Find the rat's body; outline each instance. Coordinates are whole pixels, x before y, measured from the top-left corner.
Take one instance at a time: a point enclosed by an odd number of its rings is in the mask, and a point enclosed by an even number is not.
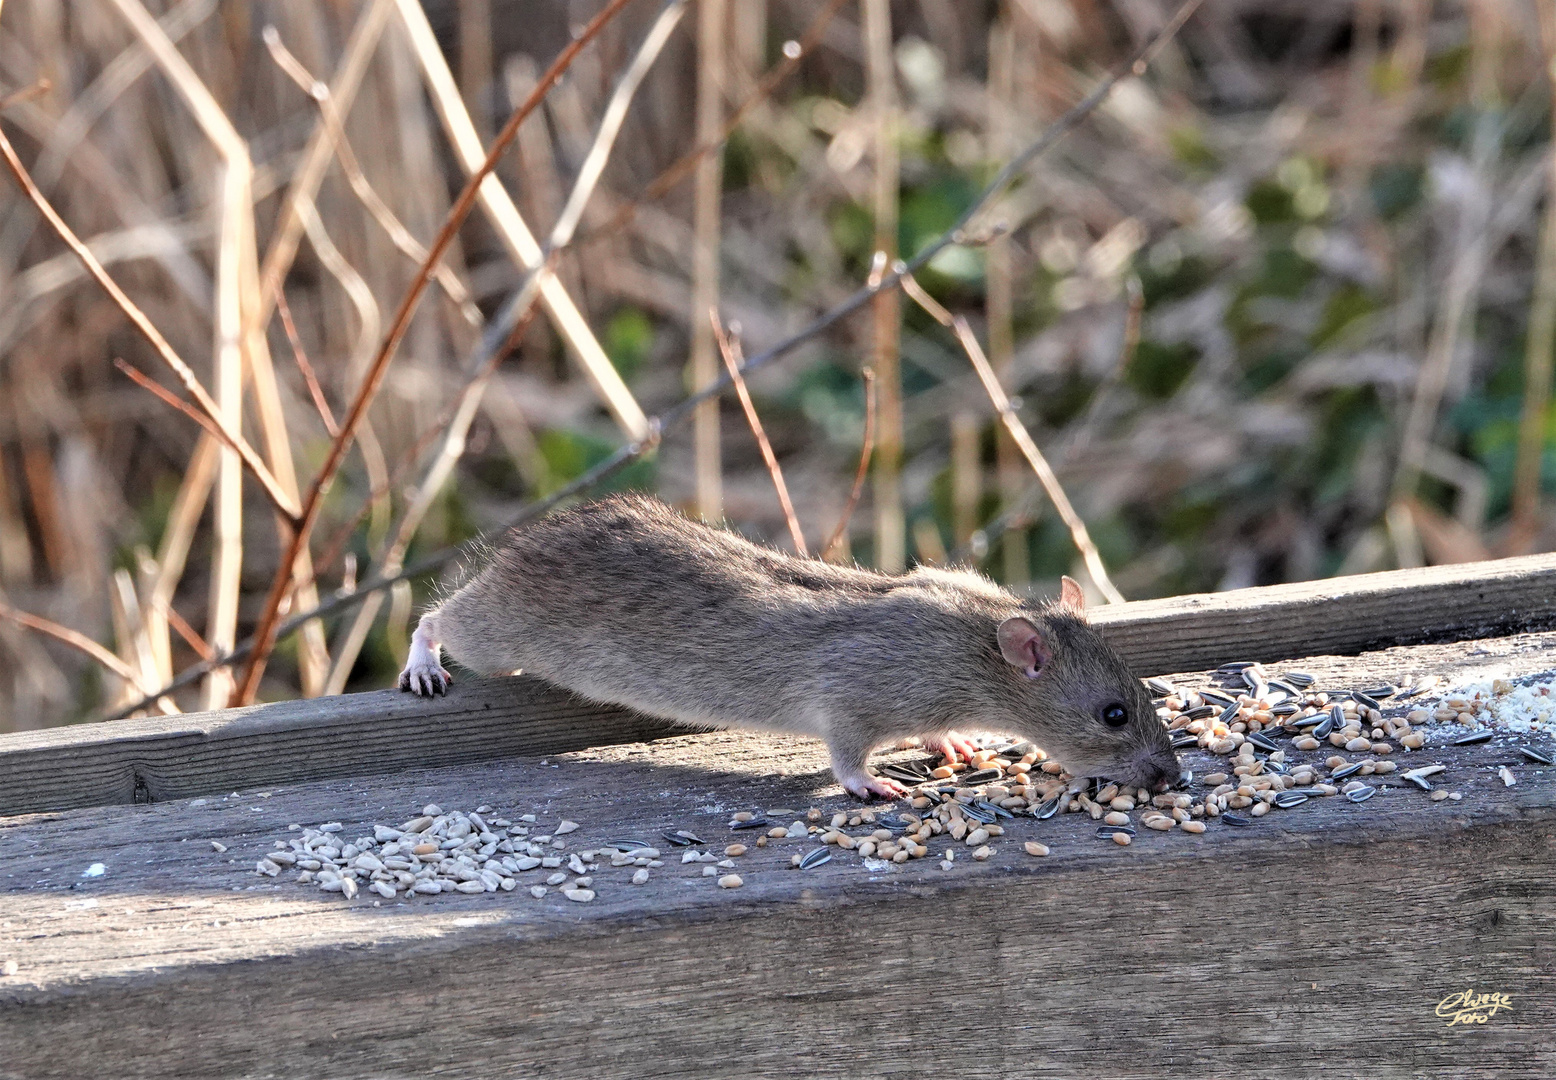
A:
[[[1154,788],[1178,778],[1178,765],[1147,693],[1079,612],[1068,582],[1065,604],[1035,610],[974,572],[921,569],[896,577],[789,556],[685,518],[653,499],[625,495],[566,510],[508,534],[484,570],[420,621],[400,684],[419,693],[442,692],[449,678],[437,662],[440,643],[462,665],[484,675],[508,674],[521,669],[589,698],[700,727],[747,727],[809,734],[827,741],[838,778],[856,795],[896,793],[895,784],[869,775],[864,766],[872,749],[909,735],[923,735],[951,755],[966,748],[954,727],[1015,733],[1030,738],[1079,776],[1105,774],[1129,784]],[[1122,706],[1127,722],[1103,721],[1098,711]]]

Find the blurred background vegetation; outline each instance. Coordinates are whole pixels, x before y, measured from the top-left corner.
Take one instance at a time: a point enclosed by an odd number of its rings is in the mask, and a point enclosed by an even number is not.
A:
[[[1129,600],[1553,549],[1553,518],[1538,498],[1556,430],[1546,398],[1556,286],[1552,231],[1552,13],[1546,0],[1208,0],[1141,78],[1131,78],[981,217],[984,233],[939,255],[918,280],[936,300],[969,320]],[[762,96],[759,81],[827,11],[824,0],[694,0],[640,89],[559,278],[642,411],[660,413],[694,386],[710,294],[751,355],[797,329],[867,280],[877,247],[910,255],[951,224],[999,167],[1164,23],[1177,5],[1148,0],[846,0],[790,75]],[[0,195],[0,585],[5,603],[100,641],[149,686],[251,630],[280,555],[276,519],[254,482],[242,488],[240,562],[219,565],[212,480],[196,475],[200,429],[115,370],[115,357],[176,385],[12,183]],[[813,548],[843,515],[865,428],[864,364],[883,373],[883,443],[840,557],[889,568],[956,559],[1040,597],[1066,572],[1087,579],[1069,533],[1002,431],[957,339],[909,300],[852,317],[751,377],[751,389]],[[0,122],[53,204],[209,386],[214,382],[222,157],[123,9],[138,0],[8,0],[0,11],[0,91],[36,90],[7,104]],[[281,297],[325,403],[339,416],[417,266],[384,222],[429,244],[465,178],[402,7],[388,4],[343,131],[361,183],[333,158]],[[483,322],[524,277],[492,216],[478,212],[461,231],[442,284],[427,294],[310,544],[320,596],[372,576],[443,434]],[[257,252],[267,253],[321,109],[286,72],[265,29],[315,78],[330,82],[373,0],[145,0],[248,147]],[[456,467],[415,530],[406,561],[491,529],[605,457],[627,438],[578,366],[577,347],[543,314],[495,371]],[[421,5],[481,139],[488,141],[599,0],[429,0]],[[615,84],[662,7],[637,0],[585,50],[522,130],[497,172],[533,232],[550,232]],[[769,477],[739,406],[725,395],[713,457],[684,430],[613,480],[792,549]],[[133,684],[58,640],[0,621],[0,731],[82,720],[140,696]],[[348,611],[307,646],[283,640],[261,696],[390,686],[427,581],[392,595],[356,649]],[[264,324],[288,446],[305,485],[331,438],[280,317]],[[641,202],[626,228],[607,227],[724,115],[756,98],[705,177]],[[893,387],[900,378],[901,483],[892,478]],[[164,708],[217,703],[220,685],[178,693]],[[263,445],[253,390],[244,431]]]

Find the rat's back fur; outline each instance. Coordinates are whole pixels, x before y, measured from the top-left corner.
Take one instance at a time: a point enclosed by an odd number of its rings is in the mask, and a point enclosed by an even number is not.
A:
[[[900,577],[792,557],[681,516],[657,500],[625,494],[561,511],[508,534],[478,575],[425,618],[419,631],[475,672],[494,676],[524,670],[592,699],[693,725],[752,727],[804,733],[828,740],[839,776],[862,771],[870,749],[909,734],[938,736],[957,726],[1020,733],[1057,756],[1078,776],[1100,771],[1151,787],[1178,767],[1145,690],[1080,613],[1062,605],[1033,609],[975,572],[921,568]],[[1016,615],[1036,623],[1053,646],[1053,659],[1036,679],[1025,676],[1002,655],[996,628]],[[1114,700],[1130,708],[1129,728],[1109,728],[1096,718],[1097,709]]]

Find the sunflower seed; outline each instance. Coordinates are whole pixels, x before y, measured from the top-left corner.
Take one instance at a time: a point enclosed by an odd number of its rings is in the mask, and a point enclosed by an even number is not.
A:
[[[1274,802],[1276,806],[1283,808],[1290,808],[1308,801],[1309,796],[1294,790],[1283,791],[1276,795]]]
[[[746,821],[738,821],[734,822],[730,825],[731,831],[764,827],[770,824],[769,818],[759,817]]]
[[[1218,723],[1225,724],[1231,723],[1236,717],[1242,707],[1235,701],[1223,709],[1217,718]]]
[[[1314,738],[1321,740],[1326,739],[1333,731],[1336,725],[1334,717],[1331,713],[1330,715],[1325,715],[1313,729],[1311,733]]]
[[[1211,705],[1206,704],[1184,711],[1180,715],[1190,721],[1205,718],[1215,713],[1215,707]]]
[[[1253,819],[1235,813],[1221,813],[1220,820],[1228,825],[1241,827],[1253,825]]]
[[[1341,780],[1353,775],[1362,769],[1362,764],[1357,762],[1353,762],[1335,769],[1331,773],[1331,779],[1337,780]]]
[[[1196,746],[1198,742],[1197,736],[1188,734],[1174,736],[1171,741],[1171,748],[1175,750]]]
[[[1373,787],[1365,785],[1349,792],[1345,796],[1348,800],[1354,803],[1364,802],[1372,797],[1376,794],[1377,789]]]
[[[1169,696],[1175,693],[1176,689],[1172,684],[1155,677],[1146,679],[1146,685],[1156,696],[1161,697]]]
[[[1378,701],[1368,694],[1360,691],[1353,691],[1351,695],[1354,700],[1369,709],[1374,710],[1380,709],[1381,707]]]
[[[813,869],[831,860],[831,853],[823,847],[812,850],[802,857],[799,865],[801,869]]]
[[[1066,793],[1062,791],[1045,802],[1035,811],[1035,817],[1040,820],[1046,820],[1052,818],[1066,799]]]
[[[1281,678],[1294,684],[1301,689],[1305,689],[1313,685],[1316,679],[1313,675],[1304,671],[1286,671]]]
[[[1106,839],[1111,839],[1114,834],[1121,833],[1131,837],[1137,835],[1136,831],[1133,827],[1125,826],[1103,826],[1096,829],[1096,834],[1099,838]]]
[[[1328,719],[1327,714],[1321,713],[1316,713],[1311,715],[1298,718],[1290,726],[1296,729],[1311,728],[1321,725],[1324,721]]]
[[[964,815],[982,824],[990,824],[995,821],[996,815],[988,811],[981,805],[964,804],[962,808]]]
[[[975,805],[983,809],[997,817],[1003,817],[1008,819],[1012,819],[1014,815],[1006,809],[986,800],[981,799],[976,801]]]
[[[1222,673],[1237,674],[1248,668],[1255,666],[1257,662],[1253,661],[1231,661],[1221,665],[1215,670],[1218,674]]]
[[[1197,691],[1202,700],[1209,703],[1223,707],[1234,702],[1235,698],[1229,695],[1208,688]]]
[[[602,846],[624,852],[648,848],[652,846],[646,841],[634,839],[615,839],[605,841]]]
[[[1279,746],[1272,740],[1261,733],[1256,732],[1247,736],[1246,741],[1261,749],[1271,752],[1279,751]]]
[[[970,787],[1000,779],[1003,775],[1003,771],[999,769],[986,769],[963,775],[957,779],[964,785]]]
[[[1526,747],[1519,747],[1518,750],[1527,760],[1544,765],[1553,765],[1553,759],[1549,756],[1539,751]]]
[[[1460,737],[1454,741],[1454,745],[1472,745],[1490,741],[1493,737],[1494,733],[1489,730],[1482,730]]]
[[[1288,701],[1274,707],[1271,711],[1273,716],[1283,718],[1292,716],[1300,711],[1300,706],[1294,702]]]
[[[1292,697],[1298,697],[1301,693],[1300,689],[1294,684],[1283,678],[1270,679],[1268,684],[1271,688],[1280,690]]]

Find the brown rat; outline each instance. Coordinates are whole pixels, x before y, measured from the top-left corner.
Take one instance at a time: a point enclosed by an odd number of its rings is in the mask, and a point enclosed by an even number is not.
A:
[[[1034,741],[1077,777],[1105,776],[1130,786],[1161,790],[1179,777],[1180,767],[1147,690],[1084,616],[1081,589],[1067,578],[1060,602],[1033,607],[974,572],[920,567],[900,577],[796,558],[686,518],[651,497],[618,496],[560,511],[508,534],[475,578],[419,620],[399,686],[420,694],[442,693],[451,679],[437,658],[440,645],[461,665],[487,676],[523,670],[593,700],[704,728],[758,728],[811,735],[827,741],[837,779],[856,796],[899,794],[902,787],[865,769],[872,749],[917,734],[952,758],[971,749],[955,728],[1011,733]]]

